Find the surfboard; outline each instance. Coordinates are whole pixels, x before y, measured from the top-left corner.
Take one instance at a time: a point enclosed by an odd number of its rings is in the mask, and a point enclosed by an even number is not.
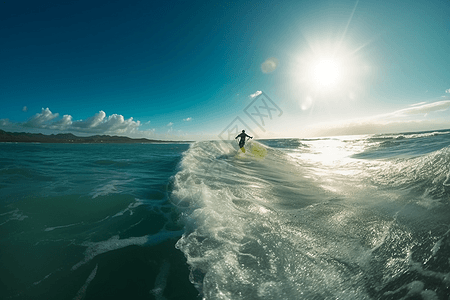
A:
[[[241,149],[244,154],[245,152],[245,148],[243,147],[241,148],[239,149]]]

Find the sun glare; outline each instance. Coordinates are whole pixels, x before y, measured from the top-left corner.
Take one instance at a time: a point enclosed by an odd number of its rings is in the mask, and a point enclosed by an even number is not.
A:
[[[356,101],[359,97],[359,93],[365,92],[361,81],[368,72],[366,66],[368,65],[355,54],[360,50],[349,50],[346,46],[339,42],[324,41],[326,42],[310,42],[309,49],[299,54],[297,58],[297,63],[292,65],[292,84],[294,84],[298,92],[300,106],[302,110],[309,110],[317,103],[327,101],[333,101],[338,102],[347,101]]]
[[[332,88],[336,86],[339,82],[341,78],[342,74],[342,68],[337,60],[331,59],[320,59],[313,63],[311,73],[311,78],[314,85],[315,86],[322,89],[327,88]]]

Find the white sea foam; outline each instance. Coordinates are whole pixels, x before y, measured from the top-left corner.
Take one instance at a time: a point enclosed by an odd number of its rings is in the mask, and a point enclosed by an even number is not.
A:
[[[83,223],[73,223],[75,224],[64,225],[62,226],[48,227],[44,230],[47,231],[52,231],[56,229],[58,229],[70,227],[75,226]]]
[[[81,266],[93,259],[97,255],[132,245],[153,245],[158,244],[169,239],[178,237],[183,233],[180,231],[170,231],[162,230],[156,234],[138,237],[132,237],[124,239],[120,239],[118,235],[116,235],[107,240],[102,241],[98,242],[85,242],[80,245],[87,247],[84,254],[85,258],[73,266],[72,265],[72,270],[76,270]]]
[[[0,223],[0,226],[6,224],[6,223],[14,220],[18,221],[22,221],[29,217],[28,216],[23,214],[19,209],[15,209],[15,210],[8,212],[0,214],[0,216],[11,216],[4,222]]]
[[[319,204],[326,199],[328,193],[307,180],[302,179],[305,171],[291,165],[289,156],[271,149],[263,160],[254,160],[250,157],[237,158],[228,154],[238,151],[230,144],[193,144],[183,161],[183,170],[176,175],[175,182],[176,188],[173,194],[174,202],[181,206],[189,206],[186,222],[187,232],[176,245],[186,254],[189,264],[204,274],[203,283],[203,294],[212,298],[220,294],[229,295],[224,298],[238,299],[255,296],[267,299],[292,298],[303,294],[304,299],[315,297],[326,291],[331,294],[336,288],[339,294],[358,299],[368,298],[361,290],[353,289],[345,283],[351,277],[359,278],[356,273],[339,271],[340,268],[347,269],[346,265],[351,264],[351,256],[362,252],[361,246],[350,240],[341,241],[328,232],[331,227],[319,233],[311,230],[321,223],[328,223],[330,212],[322,211],[313,218],[300,209],[315,203]],[[195,157],[204,155],[208,151],[211,159],[228,153],[224,163],[228,165],[228,173],[206,174],[201,171],[207,160]],[[341,215],[335,222],[341,222],[349,217],[341,210]],[[345,285],[353,291],[338,290],[340,285]],[[294,208],[302,217],[292,216]],[[225,154],[214,149],[227,149]],[[316,211],[320,206],[311,206],[311,210]],[[241,297],[236,294],[239,289],[243,292]]]
[[[128,206],[128,207],[112,216],[113,218],[116,217],[122,216],[126,213],[128,212],[131,215],[129,216],[133,215],[133,210],[137,207],[141,205],[144,205],[144,203],[143,201],[139,199],[135,199],[135,202],[130,203]]]
[[[33,285],[38,285],[43,281],[50,277],[53,273],[51,273],[47,275],[42,279],[33,283]]]
[[[2,253],[4,272],[13,272],[24,281],[16,285],[27,292],[46,290],[65,273],[77,276],[78,272],[66,272],[96,260],[96,256],[131,245],[155,245],[168,239],[178,238],[177,247],[183,251],[191,270],[190,278],[205,299],[397,299],[405,298],[446,299],[450,280],[450,264],[448,257],[450,242],[449,170],[450,160],[449,134],[427,134],[415,137],[409,134],[359,137],[250,141],[245,155],[234,144],[220,141],[192,143],[176,170],[175,166],[183,149],[165,145],[5,145],[15,147],[0,154],[6,163],[14,156],[14,163],[31,174],[49,174],[38,178],[7,173],[3,174],[6,180],[0,192],[5,200],[0,219],[5,235],[1,249],[25,249]],[[165,271],[174,264],[168,256],[167,265],[162,264],[152,296],[163,297],[162,287],[172,279]],[[173,173],[178,171],[169,185],[170,201],[179,209],[180,215],[175,215],[162,190]],[[186,227],[184,231],[168,231],[164,229],[153,235],[148,235],[167,223],[165,229],[174,229],[173,221],[178,216]],[[91,197],[115,193],[128,196],[102,197],[89,203],[84,200],[89,193]],[[30,256],[52,258],[52,263],[41,268],[43,262]],[[39,153],[39,159],[33,162],[27,159],[31,150]],[[134,162],[118,166],[108,163],[128,159]],[[82,284],[74,280],[69,290],[76,292]],[[109,281],[108,275],[98,270],[99,281]],[[148,208],[151,216],[146,216],[142,204]],[[19,292],[13,291],[7,297],[13,297]],[[85,247],[84,257],[78,252]],[[87,152],[92,162],[86,162]],[[105,159],[106,164],[95,163]],[[72,293],[64,298],[74,298]]]
[[[98,269],[98,264],[97,264],[86,280],[86,281],[84,284],[77,293],[77,295],[72,299],[77,300],[83,300],[86,294],[87,288],[91,282],[95,277]]]
[[[134,179],[123,180],[119,180],[115,179],[108,182],[108,183],[97,186],[90,194],[93,198],[95,198],[99,196],[103,196],[111,194],[121,193],[121,186],[125,185],[128,183],[133,181]]]
[[[192,269],[191,279],[199,288],[206,299],[246,299],[250,298],[269,299],[306,299],[321,298],[370,299],[374,297],[365,287],[371,286],[381,294],[397,294],[396,290],[387,292],[383,289],[388,283],[409,271],[419,272],[426,277],[445,281],[446,274],[421,268],[410,260],[417,244],[412,224],[418,221],[417,212],[425,221],[428,215],[437,213],[429,206],[429,213],[420,209],[420,201],[430,202],[434,193],[415,198],[413,208],[404,205],[410,190],[378,189],[381,184],[395,180],[395,184],[407,183],[418,168],[440,175],[444,167],[436,169],[440,158],[447,158],[446,149],[426,155],[435,161],[434,168],[422,160],[372,161],[351,157],[359,151],[365,151],[366,143],[358,140],[323,140],[304,141],[308,146],[306,152],[265,147],[266,155],[258,161],[250,155],[240,153],[234,143],[220,142],[195,142],[184,155],[180,170],[174,178],[174,190],[170,199],[183,213],[186,231],[176,246],[184,252]],[[436,295],[424,284],[409,283],[399,289],[407,288],[413,293],[432,299]],[[383,281],[375,282],[365,280],[382,273]],[[396,166],[394,170],[388,168],[388,164]],[[439,218],[445,218],[444,212]]]
[[[163,296],[163,292],[166,286],[170,268],[170,264],[166,261],[164,261],[158,274],[155,280],[155,286],[153,290],[152,288],[151,294],[155,295],[156,300],[165,300],[167,299]]]

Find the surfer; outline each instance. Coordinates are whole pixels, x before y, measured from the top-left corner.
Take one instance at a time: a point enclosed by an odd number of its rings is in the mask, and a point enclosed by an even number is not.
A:
[[[254,138],[250,136],[245,133],[245,130],[241,130],[243,131],[237,136],[235,138],[236,140],[239,136],[240,140],[239,142],[239,146],[242,150],[243,146],[244,148],[245,142],[246,137],[249,137],[250,139]],[[244,150],[243,151],[244,153]]]

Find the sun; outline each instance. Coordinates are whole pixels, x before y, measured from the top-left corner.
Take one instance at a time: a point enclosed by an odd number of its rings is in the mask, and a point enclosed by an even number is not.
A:
[[[313,105],[311,103],[319,101],[339,101],[347,100],[355,101],[358,97],[357,93],[364,92],[363,80],[370,70],[367,63],[357,53],[361,47],[355,50],[349,48],[341,42],[324,41],[320,42],[311,42],[309,48],[299,53],[292,65],[292,86],[301,98],[301,106],[304,111]]]
[[[343,73],[343,68],[339,60],[331,58],[321,58],[311,63],[310,76],[311,82],[316,88],[323,89],[331,89],[337,87],[339,83],[342,79]]]

